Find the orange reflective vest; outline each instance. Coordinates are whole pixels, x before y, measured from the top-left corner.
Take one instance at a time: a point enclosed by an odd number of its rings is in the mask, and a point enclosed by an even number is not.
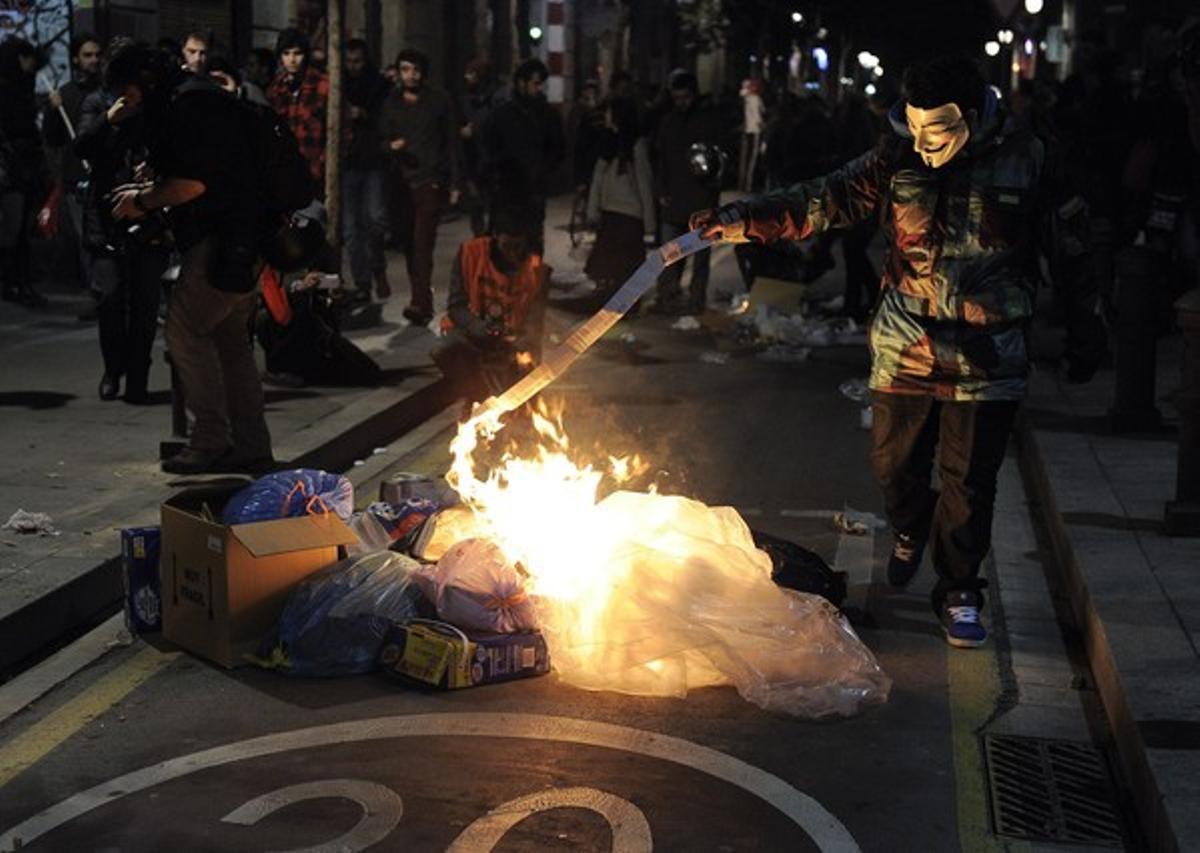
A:
[[[543,288],[546,274],[546,269],[539,255],[532,254],[511,277],[499,270],[492,261],[490,253],[492,237],[482,236],[464,242],[460,248],[461,280],[468,297],[471,312],[485,321],[502,323],[506,334],[519,335],[522,331],[531,306]]]

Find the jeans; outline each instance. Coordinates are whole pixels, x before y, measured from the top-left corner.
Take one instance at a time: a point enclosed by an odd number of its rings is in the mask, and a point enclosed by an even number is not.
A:
[[[414,187],[404,185],[399,199],[400,209],[399,238],[405,257],[410,284],[410,306],[422,313],[431,316],[434,312],[433,306],[432,285],[433,256],[436,243],[437,227],[443,199],[443,190],[439,184],[430,182]]]
[[[692,270],[691,284],[689,288],[690,302],[694,308],[701,309],[706,305],[709,276],[711,249],[706,249],[691,256]],[[657,290],[659,301],[674,301],[682,295],[681,285],[684,261],[678,261],[665,269],[659,278]],[[663,244],[677,238],[688,232],[687,225],[663,222],[661,228]]]
[[[883,393],[872,392],[873,421],[870,460],[875,479],[883,492],[887,516],[895,530],[930,542],[932,561],[938,577],[932,596],[934,609],[938,613],[947,593],[962,590],[979,591],[986,583],[978,578],[980,566],[990,547],[997,475],[1004,458],[1009,434],[1019,405],[1017,401],[945,402],[926,396]],[[934,490],[930,481],[936,452],[940,490]]]
[[[89,265],[92,270],[94,286],[99,295],[98,314],[99,338],[105,373],[115,378],[125,375],[127,390],[145,393],[151,361],[151,352],[157,328],[157,319],[162,277],[168,262],[168,252],[163,248],[130,246],[121,252],[99,252],[93,255]]]
[[[208,267],[215,240],[210,236],[183,253],[180,276],[171,294],[166,327],[166,343],[182,383],[186,404],[195,419],[189,438],[189,447],[209,457],[216,457],[231,447],[248,459],[271,456],[271,442],[264,414],[264,398],[248,326],[257,301],[257,292],[235,293],[218,290],[210,284]]]
[[[349,261],[352,281],[359,290],[370,292],[372,276],[382,275],[385,271],[384,241],[389,222],[385,192],[385,172],[382,168],[368,169],[347,168],[343,171],[341,180],[343,228],[342,235]]]

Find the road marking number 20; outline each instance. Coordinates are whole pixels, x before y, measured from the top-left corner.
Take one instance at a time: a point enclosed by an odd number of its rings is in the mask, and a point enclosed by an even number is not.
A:
[[[512,800],[497,807],[471,824],[451,844],[446,853],[485,853],[494,849],[510,828],[531,815],[557,808],[570,807],[587,809],[603,817],[611,828],[613,853],[649,853],[653,848],[650,827],[642,811],[626,800],[595,788],[572,787],[551,789]],[[403,801],[395,791],[379,783],[350,779],[330,779],[303,783],[281,788],[250,800],[223,817],[222,822],[251,827],[279,809],[302,801],[326,798],[339,798],[354,801],[363,809],[363,816],[355,826],[341,836],[318,845],[285,852],[290,853],[355,853],[369,848],[387,837],[403,818]]]

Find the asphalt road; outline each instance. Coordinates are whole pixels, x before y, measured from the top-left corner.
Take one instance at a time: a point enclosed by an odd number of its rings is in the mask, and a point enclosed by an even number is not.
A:
[[[850,573],[861,636],[895,682],[888,702],[847,720],[815,722],[762,712],[725,687],[694,691],[685,699],[652,699],[577,690],[548,677],[451,693],[423,693],[374,676],[302,681],[252,669],[222,671],[185,655],[139,643],[112,652],[0,729],[0,842],[20,837],[28,850],[191,850],[240,849],[521,850],[929,850],[984,849],[989,820],[974,732],[1000,703],[995,644],[976,652],[948,652],[926,601],[932,579],[927,568],[908,593],[895,593],[871,581],[880,573],[887,535],[846,540],[828,521],[832,510],[882,511],[865,463],[867,433],[859,427],[859,408],[837,391],[842,381],[866,375],[862,346],[819,348],[804,363],[768,363],[730,350],[728,338],[708,331],[676,332],[661,318],[625,322],[544,395],[564,405],[565,423],[576,446],[644,456],[662,490],[739,508],[752,526],[805,544]],[[398,459],[392,469],[436,473],[445,468],[447,432]]]

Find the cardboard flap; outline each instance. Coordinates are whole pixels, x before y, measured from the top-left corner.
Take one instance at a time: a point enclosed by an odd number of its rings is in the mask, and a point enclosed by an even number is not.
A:
[[[335,514],[327,513],[237,525],[230,528],[232,535],[247,548],[253,556],[258,557],[322,547],[354,544],[359,540],[352,530]]]

